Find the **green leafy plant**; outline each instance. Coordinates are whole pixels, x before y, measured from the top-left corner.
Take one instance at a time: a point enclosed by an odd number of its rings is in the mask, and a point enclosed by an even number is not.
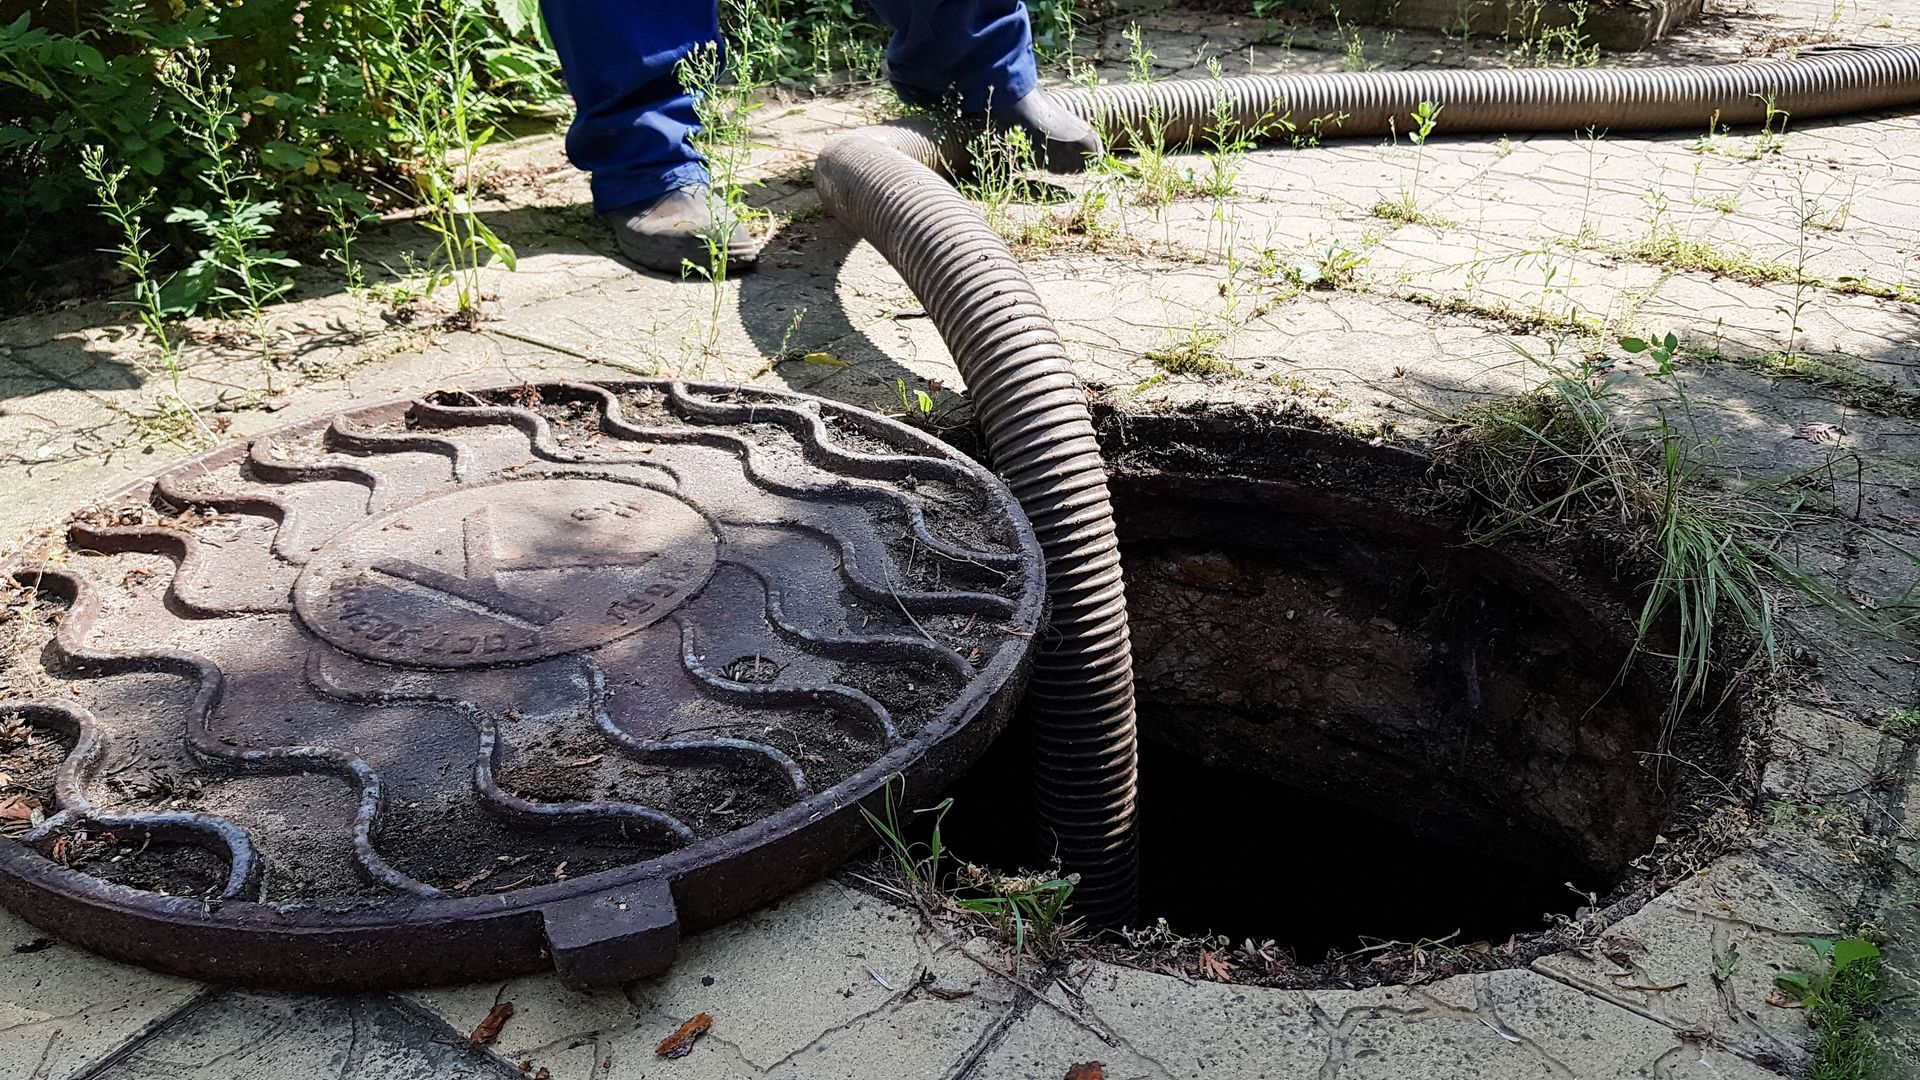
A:
[[[1853,937],[1840,939],[1814,938],[1801,939],[1825,964],[1825,970],[1784,972],[1775,977],[1775,986],[1783,995],[1801,1004],[1816,1035],[1815,1057],[1807,1074],[1811,1080],[1872,1080],[1877,1076],[1878,1043],[1871,1025],[1881,1009],[1880,977],[1883,961],[1879,947],[1866,939]]]
[[[1371,209],[1374,216],[1403,223],[1438,223],[1419,209],[1419,189],[1424,167],[1424,146],[1435,129],[1438,115],[1444,107],[1430,101],[1421,101],[1410,117],[1413,123],[1406,136],[1415,145],[1415,159],[1411,186],[1401,188],[1395,200],[1382,200]]]
[[[988,895],[958,899],[960,908],[992,918],[1000,934],[1011,946],[1016,964],[1027,955],[1043,962],[1056,958],[1076,933],[1079,925],[1064,916],[1078,881],[1078,875],[1005,875],[967,864],[960,871],[961,884],[985,891]]]
[[[1207,176],[1200,184],[1201,190],[1216,200],[1228,198],[1236,192],[1238,178],[1248,153],[1275,128],[1292,129],[1283,119],[1277,121],[1269,114],[1250,124],[1241,123],[1224,85],[1221,65],[1217,58],[1208,58],[1207,68],[1213,87],[1213,99],[1205,153],[1209,168]]]
[[[903,823],[899,798],[905,794],[905,779],[895,775],[883,786],[881,811],[877,814],[861,806],[861,813],[878,837],[908,895],[930,916],[936,910],[968,912],[988,918],[1011,950],[1016,967],[1026,956],[1043,961],[1055,959],[1077,932],[1080,924],[1067,918],[1066,910],[1079,875],[1039,874],[1006,874],[971,864],[961,864],[955,872],[944,869],[951,855],[943,840],[942,826],[953,805],[952,797],[912,813],[930,818],[925,841],[910,838],[913,827]]]
[[[1197,323],[1183,330],[1170,333],[1171,340],[1166,347],[1145,352],[1146,358],[1156,367],[1169,374],[1203,378],[1208,376],[1238,374],[1239,370],[1234,364],[1221,357],[1218,350],[1225,341],[1225,334],[1202,323]]]
[[[902,409],[907,417],[922,420],[930,418],[935,406],[934,399],[923,390],[916,388],[910,390],[903,379],[896,379],[896,389]]]
[[[161,297],[162,287],[155,268],[161,253],[149,245],[150,234],[143,218],[154,202],[151,186],[136,195],[125,190],[129,167],[109,168],[103,147],[84,147],[79,160],[82,173],[94,184],[98,199],[96,206],[113,224],[120,238],[116,250],[118,265],[134,279],[134,307],[172,381],[176,397],[179,391],[178,347],[168,327],[166,306]]]
[[[715,226],[703,237],[708,258],[703,266],[690,262],[683,265],[683,275],[702,277],[712,285],[705,347],[710,351],[717,342],[726,307],[732,222],[742,222],[751,227],[764,216],[746,203],[744,170],[750,154],[751,114],[756,107],[750,96],[755,77],[753,48],[743,48],[737,53],[730,73],[716,44],[691,50],[675,70],[682,85],[693,95],[701,130],[694,137],[694,145],[706,161],[710,179],[709,197]],[[727,0],[728,9],[736,12],[736,24],[749,23],[757,0]]]
[[[1337,243],[1329,243],[1317,251],[1308,259],[1297,262],[1285,268],[1286,276],[1295,284],[1303,288],[1341,288],[1352,284],[1359,270],[1368,263],[1369,257],[1364,251]]]
[[[1600,49],[1586,35],[1585,26],[1590,13],[1588,0],[1572,0],[1554,5],[1551,17],[1547,0],[1521,0],[1507,7],[1507,23],[1502,34],[1511,47],[1507,58],[1512,64],[1534,66],[1594,66],[1599,62]]]
[[[292,289],[291,271],[300,265],[283,251],[261,246],[273,238],[282,203],[265,196],[262,178],[248,168],[242,149],[231,72],[212,70],[207,55],[196,47],[176,52],[160,70],[160,80],[184,106],[176,113],[178,133],[201,158],[200,182],[214,200],[207,206],[177,206],[165,217],[168,223],[185,224],[207,242],[191,266],[169,282],[167,308],[183,315],[210,301],[223,307],[240,307],[252,320],[258,320],[265,306]]]
[[[1153,65],[1156,58],[1155,52],[1145,44],[1142,32],[1137,23],[1130,23],[1122,35],[1128,46],[1128,58],[1129,80],[1133,82],[1150,82],[1154,77]]]
[[[1884,730],[1893,737],[1912,742],[1920,742],[1920,709],[1904,708],[1891,712],[1882,725]]]
[[[31,283],[47,253],[72,245],[67,211],[95,198],[79,159],[82,146],[101,146],[111,167],[128,169],[128,184],[154,188],[154,208],[206,211],[205,221],[186,216],[165,228],[147,223],[167,241],[160,271],[182,270],[196,250],[226,251],[175,282],[175,299],[188,306],[216,298],[209,279],[221,278],[239,307],[268,294],[287,268],[267,264],[251,286],[215,263],[232,263],[236,239],[267,228],[242,244],[263,253],[301,243],[308,234],[337,224],[327,208],[345,187],[394,207],[412,207],[420,195],[408,180],[425,152],[404,123],[408,83],[445,74],[450,52],[434,40],[449,29],[461,37],[459,56],[475,83],[466,98],[472,128],[490,127],[515,113],[552,111],[565,95],[530,0],[318,0],[250,0],[243,4],[78,0],[42,5],[0,28],[0,213],[22,230],[18,243],[0,252],[0,274]],[[244,204],[278,203],[276,212],[229,213],[229,196]],[[225,192],[205,175],[216,164],[234,181]]]
[[[98,199],[96,207],[112,222],[120,238],[115,249],[120,267],[134,279],[132,305],[153,344],[159,367],[168,379],[169,389],[153,426],[196,432],[201,441],[212,442],[215,435],[183,395],[181,383],[180,344],[169,327],[167,306],[162,299],[163,287],[155,269],[160,253],[149,245],[150,235],[143,219],[152,204],[153,192],[150,187],[136,194],[126,189],[128,167],[109,168],[103,147],[90,147],[83,149],[79,160],[82,173],[94,183]]]
[[[399,136],[416,151],[410,177],[412,197],[427,211],[421,223],[438,242],[438,265],[428,268],[425,293],[430,296],[443,283],[454,287],[456,319],[470,322],[478,316],[483,301],[480,272],[495,259],[512,271],[517,265],[515,253],[475,211],[481,176],[476,158],[496,129],[483,118],[482,97],[474,72],[474,38],[467,25],[477,14],[464,0],[415,0],[422,8],[403,0],[375,0],[367,8],[387,20],[384,31],[399,37],[412,34],[430,63],[396,66],[382,87]],[[400,23],[414,13],[426,17],[411,28]]]

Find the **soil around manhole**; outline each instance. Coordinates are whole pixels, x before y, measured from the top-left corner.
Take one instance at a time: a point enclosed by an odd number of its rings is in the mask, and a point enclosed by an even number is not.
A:
[[[1632,646],[1634,572],[1589,546],[1472,545],[1462,519],[1436,506],[1434,462],[1420,455],[1218,407],[1204,412],[1098,416],[1127,571],[1141,737],[1142,929],[1098,938],[1093,951],[1119,963],[1247,983],[1301,987],[1416,982],[1464,971],[1522,966],[1538,956],[1586,944],[1671,882],[1729,848],[1749,829],[1759,767],[1740,692],[1715,694],[1721,708],[1685,717],[1662,750],[1665,682],[1651,664],[1622,671]],[[1015,731],[961,782],[943,836],[955,856],[1009,870],[1046,863],[1025,800],[1024,757]]]

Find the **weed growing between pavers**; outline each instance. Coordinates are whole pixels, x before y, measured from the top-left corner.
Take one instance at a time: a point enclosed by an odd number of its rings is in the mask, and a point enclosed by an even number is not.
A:
[[[1005,872],[959,859],[944,842],[943,826],[956,801],[950,797],[930,807],[908,811],[901,806],[905,783],[888,783],[881,813],[861,809],[863,816],[882,844],[882,856],[892,873],[891,883],[867,877],[862,880],[909,900],[926,919],[990,929],[1007,951],[1012,975],[1018,978],[1024,963],[1048,964],[1064,959],[1084,928],[1067,910],[1079,877],[1051,872]]]
[[[1677,361],[1682,344],[1671,332],[1659,340],[1621,339],[1625,351],[1650,357],[1656,368],[1646,377],[1670,387],[1676,406],[1657,409],[1645,424],[1624,419],[1619,394],[1630,375],[1605,356],[1535,358],[1523,353],[1547,378],[1539,388],[1516,397],[1468,408],[1441,454],[1451,478],[1477,505],[1480,541],[1583,531],[1607,538],[1646,569],[1647,581],[1635,625],[1633,660],[1651,660],[1669,669],[1671,686],[1663,748],[1683,713],[1707,702],[1716,668],[1742,667],[1744,655],[1769,670],[1777,663],[1774,588],[1786,588],[1824,605],[1861,630],[1891,632],[1900,622],[1865,612],[1814,579],[1789,553],[1792,533],[1827,510],[1789,480],[1735,494],[1709,472],[1713,441],[1700,435]]]
[[[1823,970],[1786,972],[1775,977],[1777,991],[1804,1007],[1816,1037],[1814,1059],[1808,1071],[1809,1080],[1871,1080],[1879,1075],[1879,1047],[1872,1023],[1880,1014],[1883,997],[1880,978],[1884,962],[1877,944],[1860,938],[1803,938],[1823,963]]]

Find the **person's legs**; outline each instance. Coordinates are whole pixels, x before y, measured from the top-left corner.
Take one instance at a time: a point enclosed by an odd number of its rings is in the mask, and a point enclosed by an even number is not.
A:
[[[674,189],[707,183],[707,171],[688,140],[697,127],[692,98],[679,84],[674,66],[695,48],[720,39],[716,0],[542,0],[542,9],[577,110],[566,145],[572,163],[591,174],[596,209],[607,212],[655,199]]]
[[[963,112],[982,113],[1025,97],[1037,84],[1028,14],[1022,0],[872,0],[873,7],[896,32],[888,50],[889,68],[897,93],[912,105],[935,105],[954,93]]]
[[[730,268],[750,269],[759,253],[749,233],[709,190],[710,175],[690,140],[699,127],[692,96],[680,84],[675,66],[693,50],[720,41],[716,0],[542,0],[542,9],[578,113],[566,140],[569,158],[590,175],[595,207],[612,227],[623,255],[646,268],[680,274],[687,263],[709,266],[717,247],[724,248]]]
[[[1072,172],[1103,151],[1100,138],[1088,124],[1058,106],[1038,87],[1028,14],[1022,0],[871,0],[875,9],[896,32],[888,50],[888,68],[897,93],[910,104],[934,105],[954,97],[965,115],[988,118],[996,127],[1025,127],[1035,138],[1036,149],[1049,169]]]

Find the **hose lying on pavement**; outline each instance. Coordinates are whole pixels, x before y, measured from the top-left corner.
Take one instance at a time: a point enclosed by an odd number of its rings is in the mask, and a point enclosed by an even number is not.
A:
[[[985,433],[989,457],[1031,519],[1046,556],[1053,620],[1038,648],[1026,703],[1040,822],[1051,834],[1064,871],[1081,875],[1074,909],[1099,926],[1131,918],[1137,895],[1135,719],[1128,626],[1116,532],[1101,458],[1084,394],[1050,319],[1009,249],[973,206],[932,170],[952,171],[961,142],[924,123],[905,122],[865,129],[837,138],[820,155],[814,174],[824,205],[886,258],[924,305],[962,373]],[[1662,68],[1445,70],[1260,76],[1118,85],[1056,92],[1058,101],[1105,130],[1113,147],[1151,132],[1173,146],[1203,136],[1222,102],[1239,131],[1264,131],[1283,117],[1299,128],[1316,121],[1321,134],[1384,135],[1425,101],[1444,106],[1443,132],[1682,128],[1835,115],[1920,102],[1920,46],[1848,46],[1811,51],[1791,60]]]
[[[1920,99],[1920,45],[1864,45],[1811,50],[1793,59],[1732,64],[1634,68],[1451,69],[1274,75],[1130,84],[1055,91],[1055,100],[1086,119],[1098,119],[1119,149],[1157,126],[1165,144],[1178,145],[1204,135],[1222,101],[1239,131],[1259,131],[1283,120],[1304,131],[1317,122],[1320,132],[1371,137],[1409,128],[1409,115],[1424,101],[1443,106],[1437,127],[1442,133],[1656,129],[1706,129],[1711,124],[1746,124],[1839,115],[1910,104]]]

